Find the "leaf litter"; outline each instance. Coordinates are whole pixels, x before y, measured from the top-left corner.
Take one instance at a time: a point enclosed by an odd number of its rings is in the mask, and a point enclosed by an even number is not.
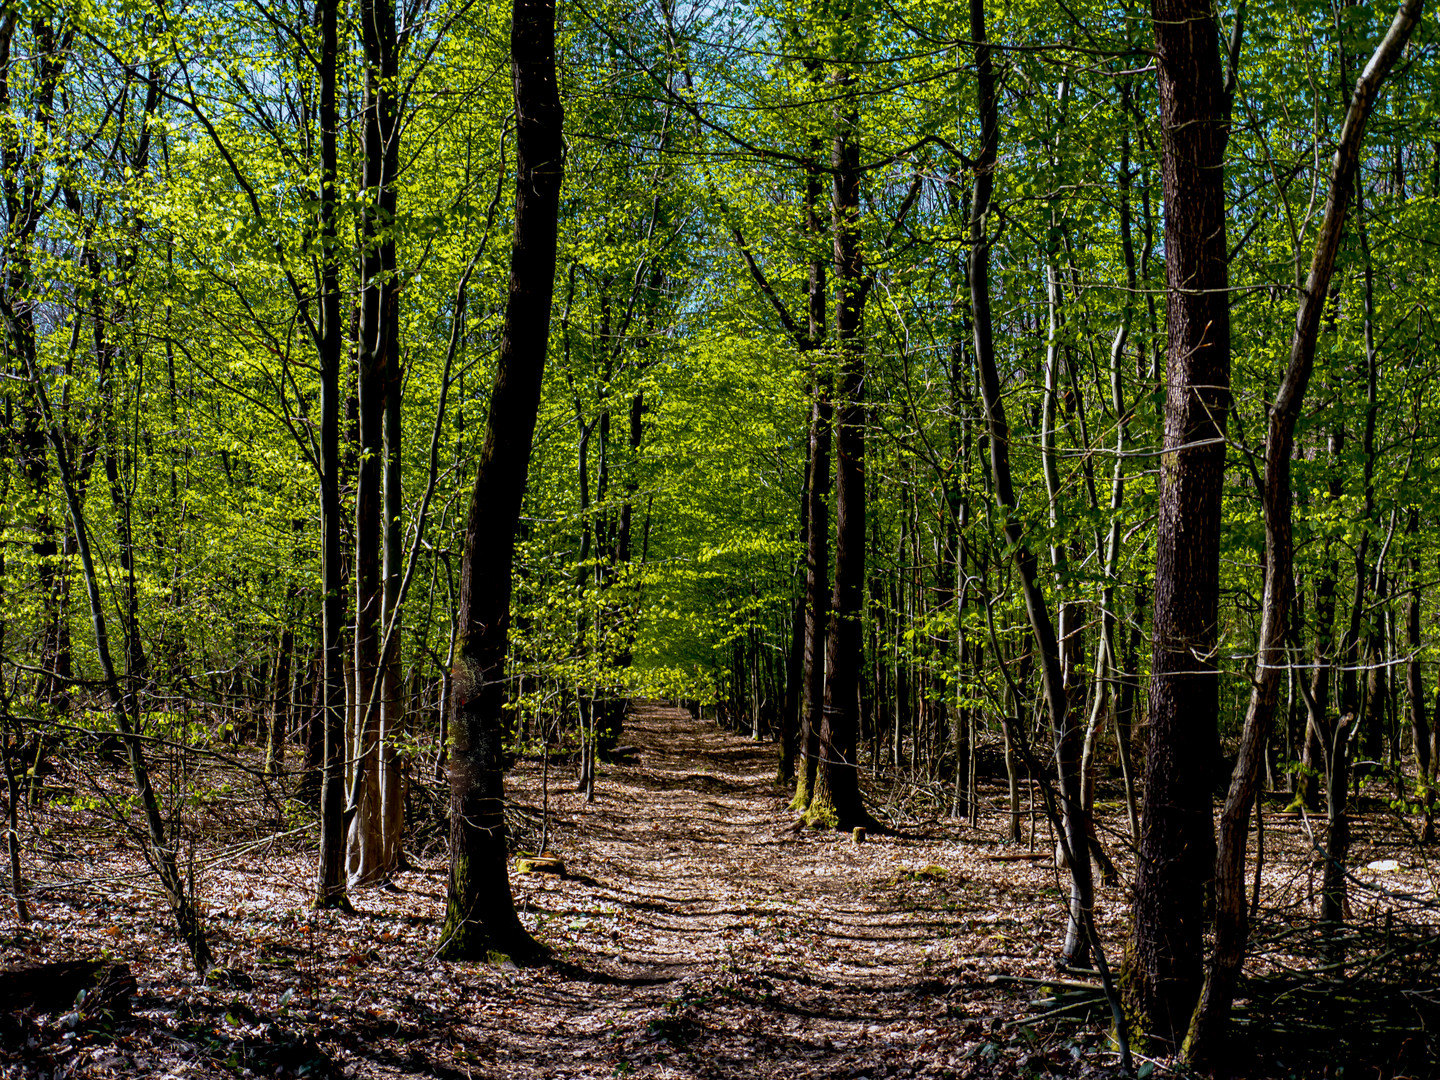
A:
[[[1116,1074],[1104,1012],[1057,985],[1053,961],[1063,937],[1066,884],[1049,859],[1011,856],[1002,785],[984,783],[979,826],[910,812],[893,830],[857,843],[847,834],[792,831],[787,792],[774,783],[774,750],[651,702],[628,717],[626,739],[640,747],[639,761],[603,767],[593,803],[551,779],[551,850],[564,860],[567,875],[513,874],[512,887],[522,920],[552,951],[552,963],[524,970],[446,963],[433,958],[444,907],[447,869],[441,851],[415,855],[389,886],[352,892],[353,913],[311,911],[315,859],[305,830],[276,826],[272,800],[236,801],[195,829],[197,876],[209,936],[221,967],[199,985],[135,844],[95,812],[44,808],[50,845],[27,854],[35,922],[3,931],[3,967],[100,956],[129,964],[139,984],[130,1017],[14,1015],[0,1042],[0,1075],[8,1078],[171,1077],[715,1078],[1100,1077]],[[1270,831],[1267,901],[1301,903],[1305,860],[1298,825]],[[1099,924],[1112,959],[1120,957],[1128,895],[1119,887],[1099,890]],[[508,777],[510,796],[532,816],[542,800],[539,765],[523,760]],[[895,804],[899,789],[868,778],[872,805]],[[1110,843],[1124,882],[1134,869],[1127,845]],[[1042,822],[1029,825],[1031,850],[1053,846]]]

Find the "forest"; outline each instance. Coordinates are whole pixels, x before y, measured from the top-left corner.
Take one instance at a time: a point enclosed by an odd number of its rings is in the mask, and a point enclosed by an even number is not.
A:
[[[1440,759],[1440,483],[1426,464],[1440,449],[1440,28],[1420,0],[971,0],[966,4],[887,0],[6,0],[0,7],[0,808],[0,1077],[1382,1077],[1440,1075],[1440,923],[1435,800]]]

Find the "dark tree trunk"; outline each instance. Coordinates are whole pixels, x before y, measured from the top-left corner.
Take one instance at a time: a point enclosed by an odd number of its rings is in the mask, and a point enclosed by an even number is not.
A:
[[[400,383],[397,316],[398,294],[395,224],[399,135],[395,84],[399,64],[394,11],[391,0],[363,0],[360,13],[364,57],[364,151],[360,262],[361,284],[358,397],[360,448],[356,501],[355,642],[357,752],[352,799],[354,810],[347,841],[347,874],[350,887],[379,883],[393,868],[398,849],[391,791],[398,764],[391,737],[401,718],[398,634],[390,633],[386,644],[381,640],[393,618],[400,578]]]
[[[294,622],[298,615],[296,608],[298,590],[293,581],[288,589],[282,612],[283,623],[277,654],[270,720],[266,734],[266,750],[265,773],[270,776],[277,776],[283,767],[285,742],[287,736],[292,705],[292,661],[294,650]]]
[[[806,523],[804,609],[799,725],[797,749],[796,791],[790,807],[803,813],[808,810],[814,789],[824,697],[826,641],[829,621],[830,591],[830,552],[829,548],[832,432],[832,380],[823,361],[813,364],[813,398],[809,428],[805,517]],[[808,322],[803,344],[809,353],[817,350],[827,334],[827,271],[825,259],[817,252],[811,259],[808,272]],[[818,211],[822,190],[817,160],[822,146],[818,137],[811,139],[806,171],[806,231],[817,248],[825,230]]]
[[[1328,710],[1330,693],[1337,562],[1329,556],[1316,586],[1314,641],[1309,691],[1306,701],[1306,731],[1302,755],[1303,779],[1299,795],[1303,806],[1312,810],[1318,808],[1321,775],[1324,771],[1329,729]],[[1329,498],[1333,503],[1343,493],[1339,473],[1339,455],[1343,445],[1343,430],[1337,428],[1329,438],[1329,454],[1334,472],[1329,483]]]
[[[1223,158],[1228,134],[1229,96],[1225,89],[1214,8],[1201,0],[1152,0],[1161,114],[1168,325],[1165,448],[1160,485],[1146,781],[1128,984],[1134,1009],[1147,1033],[1161,1046],[1178,1048],[1201,990],[1205,897],[1213,874],[1215,845],[1212,816],[1213,764],[1218,757],[1216,648],[1221,504],[1225,457],[1224,434],[1230,394],[1230,338]]]
[[[308,680],[305,692],[300,699],[307,703],[301,768],[295,796],[312,809],[319,809],[322,792],[327,707],[325,672],[325,652],[322,626],[320,639],[308,664]]]
[[[831,164],[833,176],[832,210],[833,262],[836,291],[836,332],[839,371],[836,418],[835,564],[825,656],[825,680],[816,777],[806,819],[843,829],[872,824],[860,798],[857,759],[860,724],[860,681],[863,665],[862,625],[866,536],[865,443],[865,360],[862,336],[865,295],[859,239],[860,188],[858,114],[851,96],[855,76],[846,68],[835,76],[838,103]]]
[[[321,0],[315,13],[321,29],[321,50],[319,55],[321,163],[322,186],[319,210],[320,256],[320,339],[318,343],[321,390],[320,396],[323,613],[323,746],[320,839],[315,905],[322,908],[347,906],[344,877],[345,721],[346,688],[342,636],[345,613],[345,575],[341,552],[340,447],[341,364],[346,328],[342,319],[337,242],[339,117],[336,98],[338,54],[338,0]]]
[[[1347,809],[1349,758],[1349,747],[1356,717],[1348,713],[1341,716],[1337,722],[1329,745],[1329,756],[1326,780],[1327,823],[1326,842],[1323,851],[1323,869],[1320,919],[1327,941],[1326,954],[1329,962],[1337,964],[1343,961],[1345,948],[1342,931],[1347,901],[1346,867],[1350,844],[1350,830]]]
[[[451,735],[451,871],[439,955],[449,960],[530,959],[540,950],[518,920],[509,888],[501,755],[506,694],[505,672],[514,545],[537,419],[549,331],[555,268],[559,198],[563,175],[562,114],[555,69],[555,9],[552,0],[515,0],[512,11],[511,53],[517,123],[517,181],[508,298],[485,435],[471,501],[461,573]]]

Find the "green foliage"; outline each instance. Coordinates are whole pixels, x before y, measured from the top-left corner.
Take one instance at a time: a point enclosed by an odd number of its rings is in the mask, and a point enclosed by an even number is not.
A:
[[[830,341],[807,341],[810,264],[831,259],[829,172],[837,71],[852,77],[862,151],[868,518],[865,690],[872,729],[926,712],[940,726],[973,714],[982,739],[995,740],[998,713],[1031,710],[1008,696],[1030,644],[993,494],[974,376],[968,287],[970,185],[979,141],[966,12],[939,4],[769,0],[688,12],[613,1],[559,9],[568,152],[549,366],[513,576],[514,737],[526,746],[571,739],[582,704],[648,694],[779,716],[804,561],[799,527],[813,392],[835,368]],[[198,750],[250,738],[276,701],[276,652],[291,631],[294,711],[309,705],[321,598],[317,457],[316,274],[321,262],[315,29],[302,4],[171,9],[139,1],[32,11],[69,31],[50,120],[35,109],[44,85],[33,23],[17,20],[6,115],[7,182],[34,181],[46,207],[33,223],[7,217],[5,303],[31,318],[38,373],[78,473],[107,615],[121,656],[132,599],[141,734]],[[1164,422],[1165,267],[1157,105],[1144,12],[1092,2],[1061,6],[1014,0],[987,9],[1002,94],[991,237],[995,328],[1024,536],[1046,563],[1041,584],[1053,608],[1076,612],[1076,693],[1090,696],[1102,607],[1115,617],[1129,675],[1146,675],[1159,448]],[[515,138],[504,5],[438,1],[408,38],[399,83],[403,127],[393,220],[403,376],[402,527],[415,567],[397,632],[417,718],[407,755],[434,755],[468,508],[506,295]],[[1293,468],[1298,584],[1338,574],[1335,624],[1318,626],[1313,598],[1301,605],[1301,638],[1344,637],[1361,544],[1389,590],[1360,607],[1360,634],[1393,621],[1398,581],[1435,562],[1434,530],[1404,531],[1412,508],[1427,525],[1440,513],[1433,303],[1440,204],[1432,130],[1440,91],[1429,24],[1377,109],[1362,176],[1364,208],[1347,232]],[[1297,284],[1324,202],[1325,171],[1354,69],[1388,19],[1380,7],[1269,3],[1248,9],[1227,165],[1234,363],[1221,596],[1222,699],[1228,731],[1243,715],[1258,619],[1263,525],[1257,491],[1266,411],[1287,360]],[[13,331],[6,331],[6,437],[0,463],[4,675],[17,715],[111,732],[69,513]],[[358,297],[364,139],[358,26],[343,26],[338,231],[344,296]],[[353,446],[340,475],[346,520],[355,515]],[[433,436],[437,447],[433,498],[418,542]],[[1428,628],[1417,659],[1436,660]]]

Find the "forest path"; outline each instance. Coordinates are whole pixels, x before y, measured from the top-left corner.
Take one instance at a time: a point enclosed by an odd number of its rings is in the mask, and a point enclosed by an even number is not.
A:
[[[551,771],[552,847],[567,863],[569,879],[517,875],[512,881],[522,914],[562,962],[554,967],[507,973],[450,966],[451,977],[472,987],[457,1005],[465,1020],[449,1033],[459,1074],[513,1077],[876,1077],[999,1073],[999,1062],[961,1061],[987,1019],[1013,1012],[1014,1001],[983,982],[993,965],[994,934],[1020,957],[1040,954],[1045,928],[996,930],[996,889],[961,870],[957,831],[940,825],[916,835],[878,837],[857,846],[848,834],[790,832],[789,792],[775,785],[775,747],[738,737],[681,710],[649,703],[632,710],[623,740],[641,748],[637,765],[602,767],[593,804],[574,792],[569,769]],[[514,796],[532,807],[541,803],[536,767],[526,763],[511,776]],[[971,829],[966,839],[973,860],[973,844],[994,842]],[[971,935],[977,912],[985,912],[978,939]]]
[[[85,1038],[83,1056],[58,1037],[14,1073],[0,1038],[0,1076],[223,1078],[251,1075],[371,1080],[425,1077],[584,1080],[623,1076],[703,1080],[822,1078],[1089,1076],[1110,1059],[1104,1053],[1073,1057],[1079,1039],[1094,1045],[1100,1030],[996,1031],[1025,1012],[1029,989],[986,982],[991,974],[1044,976],[1063,929],[1063,897],[1054,867],[1002,843],[1001,789],[987,781],[978,828],[946,819],[914,820],[929,804],[910,797],[905,831],[855,844],[849,834],[791,830],[790,792],[774,783],[776,749],[693,719],[684,711],[647,702],[631,710],[624,741],[641,747],[634,765],[602,765],[593,804],[575,791],[572,768],[550,768],[551,846],[570,876],[512,875],[513,892],[523,920],[552,951],[553,962],[523,970],[439,962],[434,956],[444,912],[448,865],[439,842],[444,782],[416,780],[416,803],[431,809],[415,836],[431,850],[388,887],[352,891],[353,911],[311,909],[316,854],[301,830],[281,831],[273,798],[216,799],[193,810],[207,933],[225,974],[199,985],[134,844],[85,808],[48,809],[57,840],[31,864],[54,885],[34,894],[36,921],[0,941],[0,964],[108,956],[131,964],[139,984],[132,1022]],[[542,804],[541,766],[525,759],[508,775],[508,792],[527,814]],[[1124,906],[1114,893],[1103,898],[1102,923],[1114,944]],[[862,773],[862,786],[878,810],[890,795],[886,786]],[[120,794],[126,782],[118,768],[101,776]],[[241,789],[260,771],[225,774]]]
[[[594,804],[575,792],[572,768],[550,769],[551,844],[570,876],[514,875],[511,884],[523,920],[552,951],[553,963],[520,970],[436,961],[447,883],[443,781],[417,777],[415,841],[423,854],[389,887],[353,891],[353,911],[311,909],[316,858],[309,826],[291,827],[257,769],[212,773],[215,796],[187,809],[207,933],[223,971],[199,985],[134,841],[105,814],[57,796],[43,808],[46,841],[27,852],[35,920],[25,927],[0,927],[0,966],[107,957],[130,964],[140,986],[130,1022],[88,1024],[79,1037],[57,1018],[39,1043],[0,1038],[0,1077],[226,1079],[249,1075],[355,1080],[644,1077],[703,1080],[951,1076],[1088,1078],[1113,1075],[1114,1056],[1101,1047],[1106,1016],[1030,1019],[1036,984],[990,983],[992,974],[1047,979],[1063,932],[1065,897],[1042,822],[1032,842],[1018,849],[1003,841],[1005,794],[998,778],[983,778],[978,827],[930,816],[945,788],[883,783],[862,772],[862,789],[882,818],[893,796],[905,831],[855,845],[848,834],[791,830],[790,792],[774,784],[775,750],[653,702],[632,711],[625,740],[642,748],[634,765],[602,765]],[[1295,913],[1314,912],[1315,865],[1302,823],[1267,814],[1264,908],[1286,942]],[[1356,866],[1386,882],[1403,869],[1403,888],[1423,897],[1429,863],[1410,864],[1408,840],[1376,813],[1357,819]],[[1119,957],[1127,906],[1123,888],[1101,889],[1097,914],[1112,957]],[[540,764],[526,759],[508,775],[509,793],[525,814],[541,806]],[[129,780],[118,763],[95,774],[113,805],[127,797]],[[1378,895],[1356,893],[1356,925],[1382,926]],[[1124,809],[1111,791],[1107,836],[1118,836]],[[1126,872],[1130,859],[1119,843],[1111,848]]]

